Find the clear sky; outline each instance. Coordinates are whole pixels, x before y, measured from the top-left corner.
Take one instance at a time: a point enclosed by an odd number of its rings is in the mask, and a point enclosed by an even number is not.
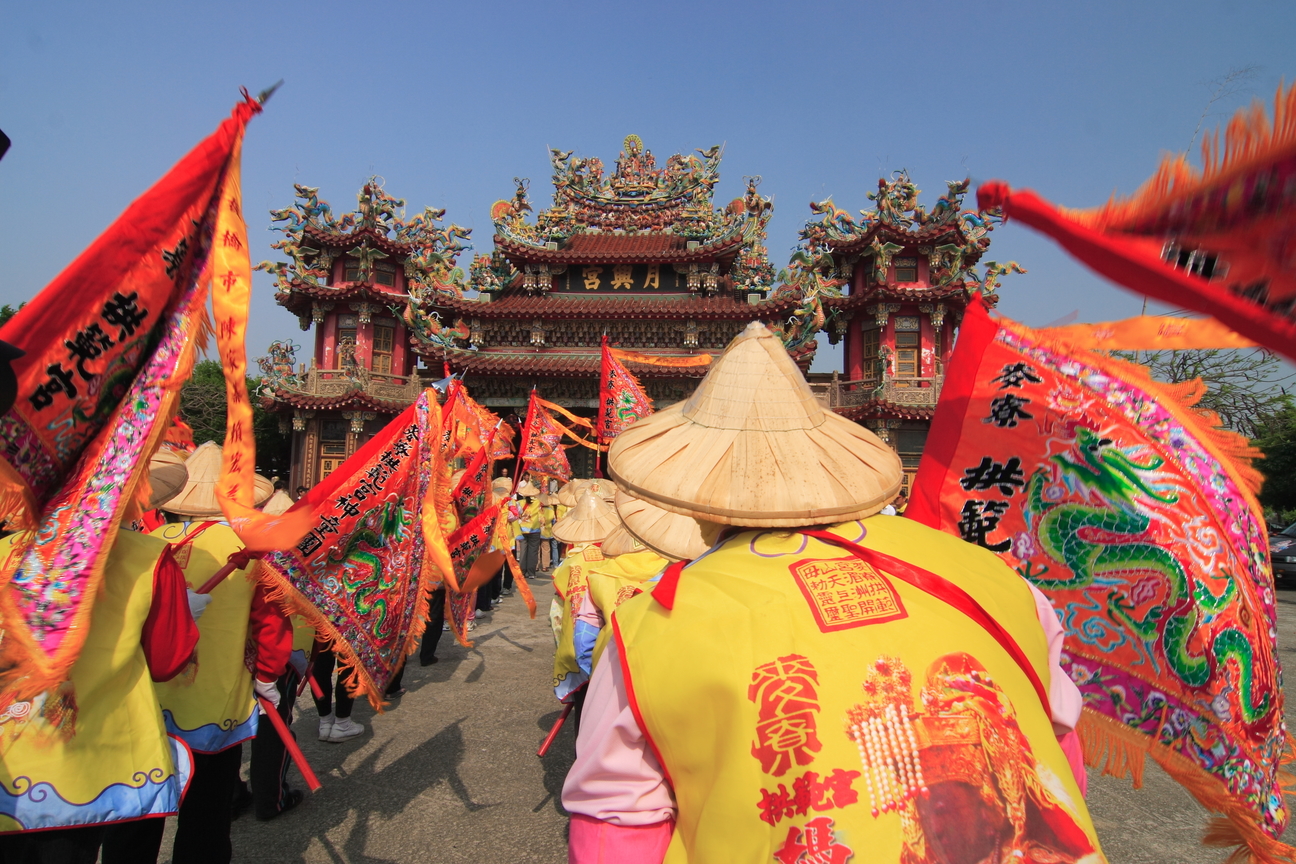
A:
[[[1296,2],[870,2],[762,3],[433,2],[14,3],[0,5],[0,126],[15,142],[0,166],[0,304],[32,297],[144,190],[225,117],[245,85],[254,93],[283,78],[286,83],[248,129],[244,153],[244,195],[255,261],[275,257],[267,210],[291,204],[294,182],[317,187],[338,213],[351,210],[362,181],[376,173],[413,214],[426,206],[447,207],[447,218],[474,229],[475,251],[491,249],[490,205],[513,192],[513,176],[531,177],[533,204],[549,203],[549,145],[612,162],[625,135],[637,132],[662,163],[674,152],[725,144],[717,203],[740,196],[743,175],[759,174],[775,205],[768,244],[775,267],[784,266],[812,200],[827,197],[854,214],[882,174],[907,167],[930,207],[948,180],[1000,178],[1075,208],[1097,205],[1113,192],[1129,193],[1152,173],[1162,152],[1186,150],[1212,92],[1209,83],[1236,68],[1253,67],[1251,79],[1212,107],[1209,128],[1254,96],[1269,102],[1280,79],[1296,77]],[[1045,325],[1077,310],[1081,321],[1138,315],[1143,301],[1098,279],[1032,231],[1012,224],[995,231],[988,259],[1019,261],[1030,273],[1005,278],[1000,311],[1029,324]],[[257,274],[248,349],[254,359],[276,337],[309,343],[293,317],[274,304],[268,276]],[[832,369],[840,354],[821,350],[815,369]]]

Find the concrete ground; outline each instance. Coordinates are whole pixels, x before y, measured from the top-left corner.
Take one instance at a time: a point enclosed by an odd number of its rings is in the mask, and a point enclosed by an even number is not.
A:
[[[497,611],[480,619],[473,649],[464,649],[444,634],[437,664],[420,669],[415,658],[403,681],[409,692],[382,716],[358,703],[354,716],[368,728],[363,736],[338,745],[316,741],[316,715],[308,694],[301,700],[295,728],[304,751],[325,786],[293,812],[263,824],[246,815],[233,824],[234,861],[366,863],[420,862],[488,864],[557,863],[566,861],[566,820],[558,799],[575,744],[568,726],[543,761],[534,752],[558,714],[550,687],[553,639],[544,615],[552,595],[552,585],[543,580],[535,588],[539,611],[531,621],[519,596],[509,597]],[[1225,851],[1202,848],[1198,842],[1207,814],[1148,759],[1144,788],[1133,791],[1129,781],[1091,776],[1089,802],[1104,848],[1113,864],[1224,862]],[[1291,667],[1296,659],[1296,592],[1280,593],[1279,619],[1282,659]],[[161,860],[169,859],[170,827]]]

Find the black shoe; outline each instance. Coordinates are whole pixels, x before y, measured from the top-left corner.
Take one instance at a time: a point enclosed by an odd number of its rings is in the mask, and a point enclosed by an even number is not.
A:
[[[251,808],[253,800],[253,796],[245,781],[240,781],[239,786],[234,797],[232,805],[232,819],[237,819]]]
[[[420,666],[425,667],[439,662],[439,658],[435,656],[428,659],[420,659]]]
[[[305,795],[303,791],[298,789],[289,789],[286,794],[281,809],[268,815],[257,814],[257,821],[269,821],[291,810],[300,804],[304,799]]]

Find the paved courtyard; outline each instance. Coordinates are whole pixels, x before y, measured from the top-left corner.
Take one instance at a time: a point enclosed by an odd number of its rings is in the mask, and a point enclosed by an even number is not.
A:
[[[367,864],[418,862],[489,864],[536,862],[555,864],[566,861],[566,820],[558,799],[574,748],[569,726],[544,761],[534,752],[558,713],[549,686],[553,638],[542,615],[532,622],[516,595],[479,623],[474,648],[465,650],[445,635],[439,653],[442,662],[422,669],[415,663],[404,675],[408,692],[394,709],[376,717],[366,705],[357,704],[356,717],[369,728],[362,737],[340,744],[321,744],[315,737],[315,712],[308,696],[302,698],[296,728],[303,748],[325,787],[293,812],[269,823],[257,823],[248,814],[233,824],[235,861],[292,861]],[[1149,760],[1143,789],[1133,791],[1128,780],[1091,777],[1089,802],[1106,851],[1113,864],[1147,864],[1167,862],[1224,862],[1225,853],[1198,845],[1206,813]],[[1284,662],[1296,667],[1296,591],[1280,592],[1280,637]],[[547,610],[553,587],[544,580],[535,587],[539,609]],[[170,830],[161,859],[169,857]]]

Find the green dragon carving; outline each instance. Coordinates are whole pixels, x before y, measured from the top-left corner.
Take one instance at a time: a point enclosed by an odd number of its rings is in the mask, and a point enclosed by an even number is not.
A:
[[[1202,615],[1212,616],[1234,601],[1238,589],[1232,580],[1221,596],[1215,596],[1202,584],[1191,585],[1188,574],[1173,554],[1145,538],[1152,519],[1135,504],[1140,496],[1166,505],[1178,501],[1178,493],[1159,494],[1145,476],[1159,469],[1165,462],[1155,455],[1138,462],[1089,429],[1078,427],[1075,451],[1052,457],[1067,483],[1095,493],[1112,507],[1077,503],[1051,503],[1043,497],[1048,473],[1042,470],[1033,475],[1027,489],[1026,515],[1045,554],[1070,569],[1070,578],[1046,578],[1048,569],[1025,573],[1040,589],[1078,589],[1097,584],[1117,584],[1107,595],[1107,615],[1149,645],[1159,640],[1170,669],[1189,686],[1200,687],[1208,681],[1212,669],[1211,654],[1218,665],[1233,657],[1239,670],[1239,702],[1245,722],[1253,722],[1271,709],[1268,692],[1254,700],[1252,650],[1244,633],[1231,628],[1216,635],[1209,654],[1195,655],[1189,643]],[[1121,581],[1131,573],[1158,572],[1171,586],[1164,602],[1149,609],[1141,619],[1133,614],[1138,603],[1129,597]],[[1164,618],[1163,634],[1157,632]]]

